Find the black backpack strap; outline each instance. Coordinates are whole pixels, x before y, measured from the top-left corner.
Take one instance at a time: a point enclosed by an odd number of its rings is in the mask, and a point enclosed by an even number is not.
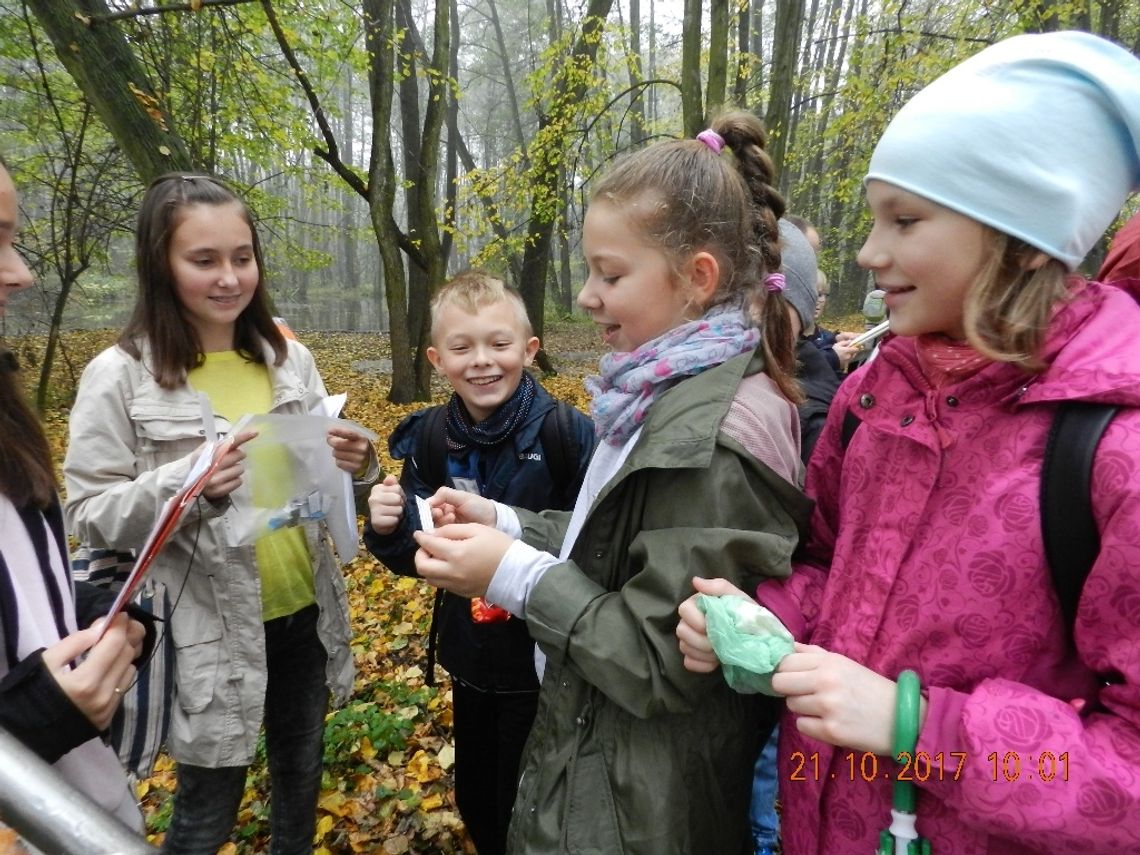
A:
[[[545,415],[540,431],[540,440],[549,471],[555,483],[566,489],[575,482],[579,464],[580,448],[574,424],[574,412],[572,406],[562,401],[555,401],[555,407]]]
[[[434,490],[446,483],[447,476],[446,405],[429,408],[424,417],[417,450],[418,454],[416,460],[421,480]]]
[[[841,437],[841,448],[846,451],[857,429],[862,423],[861,419],[853,412],[849,410],[845,414],[842,426]]]
[[[1047,440],[1042,467],[1040,493],[1040,515],[1045,552],[1065,623],[1071,632],[1084,582],[1099,552],[1100,542],[1091,502],[1091,474],[1097,446],[1105,430],[1118,410],[1115,406],[1080,402],[1064,402],[1058,408]]]
[[[427,650],[427,670],[425,680],[426,686],[435,687],[435,669],[438,638],[438,615],[444,593],[443,588],[437,588],[434,595],[431,619],[429,630]]]
[[[446,405],[431,407],[423,417],[416,458],[419,475],[422,481],[434,490],[447,482]],[[431,687],[435,687],[435,675],[436,653],[439,629],[437,620],[444,591],[437,588],[433,601],[431,620],[428,633],[426,672],[425,684]]]

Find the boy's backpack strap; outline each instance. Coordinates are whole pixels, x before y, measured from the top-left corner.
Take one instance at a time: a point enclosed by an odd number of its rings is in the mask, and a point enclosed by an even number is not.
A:
[[[447,475],[446,405],[431,407],[425,414],[422,423],[416,459],[421,480],[434,490],[446,484]]]
[[[1091,475],[1096,449],[1105,430],[1118,410],[1115,406],[1082,402],[1064,402],[1058,408],[1047,440],[1042,467],[1040,494],[1040,518],[1046,555],[1065,624],[1071,630],[1074,625],[1078,603],[1085,580],[1099,552],[1100,542],[1091,502]]]
[[[547,467],[555,484],[567,485],[575,482],[578,469],[580,450],[574,423],[574,411],[570,404],[556,400],[555,407],[545,415],[540,431],[540,440],[547,463]]]

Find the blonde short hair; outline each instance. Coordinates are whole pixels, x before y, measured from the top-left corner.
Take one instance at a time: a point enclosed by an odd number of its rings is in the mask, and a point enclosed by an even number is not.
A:
[[[1038,250],[1023,241],[986,226],[990,239],[990,255],[966,297],[964,317],[967,339],[980,353],[996,361],[1013,363],[1031,373],[1040,373],[1044,368],[1040,353],[1055,305],[1068,295],[1069,276],[1064,264],[1055,258],[1049,258],[1036,269],[1027,268],[1027,262]]]
[[[480,308],[505,302],[514,309],[520,327],[528,339],[534,333],[521,294],[515,289],[506,285],[501,279],[483,271],[471,270],[458,274],[446,283],[433,298],[431,305],[431,340],[436,341],[443,309],[452,304],[469,314],[475,315]]]

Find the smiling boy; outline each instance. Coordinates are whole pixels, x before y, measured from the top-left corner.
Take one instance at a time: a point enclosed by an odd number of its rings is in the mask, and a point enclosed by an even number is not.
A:
[[[364,545],[394,573],[415,576],[413,531],[422,527],[414,496],[428,497],[444,484],[535,511],[572,508],[595,443],[592,422],[572,407],[555,401],[526,371],[539,350],[520,295],[489,274],[473,271],[459,275],[443,287],[432,302],[430,362],[455,390],[448,403],[412,414],[398,426],[388,441],[393,458],[405,461],[399,482],[392,475],[371,491]],[[534,645],[524,622],[479,602],[444,593],[436,603],[428,649],[431,662],[438,632],[439,661],[452,677],[456,801],[479,855],[504,853],[506,832],[516,791],[520,757],[535,714],[539,687],[533,660]]]

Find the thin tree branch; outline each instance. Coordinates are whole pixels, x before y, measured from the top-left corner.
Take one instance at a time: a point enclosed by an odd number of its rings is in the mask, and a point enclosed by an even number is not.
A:
[[[102,14],[86,15],[77,12],[76,15],[88,26],[118,20],[171,13],[196,12],[206,7],[221,6],[232,6],[255,2],[257,0],[195,0],[195,2],[182,3],[166,6],[159,6],[143,8],[134,8]]]

